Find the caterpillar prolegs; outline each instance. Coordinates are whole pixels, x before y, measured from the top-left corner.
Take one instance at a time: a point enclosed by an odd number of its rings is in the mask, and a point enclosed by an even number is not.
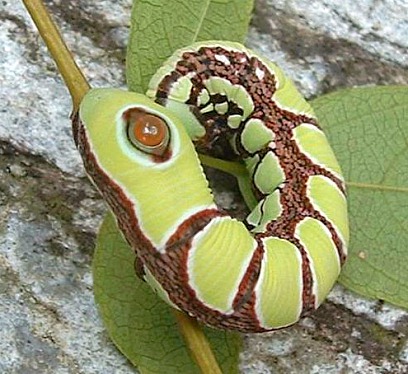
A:
[[[160,68],[151,80],[147,96],[115,89],[94,89],[87,94],[73,123],[75,141],[83,159],[87,173],[99,190],[117,219],[118,225],[142,264],[145,279],[170,304],[214,327],[250,332],[262,332],[289,326],[320,305],[331,289],[345,260],[348,237],[348,225],[344,183],[339,166],[325,136],[319,127],[312,109],[278,67],[239,44],[223,42],[196,43],[178,51]],[[201,152],[216,156],[239,159],[248,169],[248,183],[242,185],[242,193],[251,211],[244,223],[232,218],[216,206],[192,141]]]

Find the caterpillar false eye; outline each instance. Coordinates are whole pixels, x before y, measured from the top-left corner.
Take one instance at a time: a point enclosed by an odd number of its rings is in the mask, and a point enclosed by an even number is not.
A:
[[[168,147],[170,138],[168,126],[163,119],[156,115],[147,113],[147,112],[139,108],[131,108],[126,111],[123,116],[126,122],[128,139],[136,148],[145,153],[154,155],[161,156],[165,153]]]
[[[239,44],[224,42],[206,42],[192,45],[176,52],[152,77],[147,96],[113,89],[91,90],[81,104],[78,119],[73,123],[76,140],[88,174],[100,191],[115,215],[120,229],[135,252],[143,270],[139,272],[166,302],[213,327],[250,332],[263,332],[289,326],[318,307],[332,288],[346,259],[349,234],[344,180],[334,154],[309,105],[277,66]],[[229,216],[216,206],[192,141],[205,153],[216,158],[221,149],[226,160],[232,155],[247,167],[247,178],[238,180],[243,197],[251,211],[245,224]],[[152,157],[142,157],[134,152],[134,147]],[[222,147],[213,147],[221,139]],[[125,134],[123,128],[124,120],[127,125]]]

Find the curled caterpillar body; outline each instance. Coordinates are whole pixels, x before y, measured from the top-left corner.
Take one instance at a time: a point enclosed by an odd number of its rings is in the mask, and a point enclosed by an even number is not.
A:
[[[310,107],[278,67],[239,44],[220,42],[208,42],[194,45],[176,52],[153,77],[147,94],[155,103],[144,96],[112,89],[93,90],[85,97],[74,125],[74,135],[88,173],[116,216],[120,228],[143,266],[145,279],[167,302],[214,327],[250,332],[262,332],[289,326],[320,305],[334,284],[346,257],[348,226],[344,182],[335,157]],[[200,151],[214,156],[240,159],[248,169],[248,183],[240,186],[251,211],[244,224],[230,217],[216,207],[191,140]]]

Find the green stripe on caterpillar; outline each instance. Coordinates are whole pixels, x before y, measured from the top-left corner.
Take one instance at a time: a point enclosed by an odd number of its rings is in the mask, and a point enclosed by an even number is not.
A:
[[[94,89],[87,94],[73,123],[74,136],[88,174],[114,213],[120,228],[139,260],[144,278],[170,304],[214,327],[250,332],[262,332],[289,326],[320,305],[334,284],[345,260],[348,240],[348,224],[344,183],[339,166],[311,108],[277,66],[239,44],[223,42],[208,42],[194,44],[178,51],[153,76],[146,96],[114,89]],[[232,218],[216,207],[196,151],[216,157],[240,160],[248,169],[248,182],[241,190],[251,212],[243,223]]]

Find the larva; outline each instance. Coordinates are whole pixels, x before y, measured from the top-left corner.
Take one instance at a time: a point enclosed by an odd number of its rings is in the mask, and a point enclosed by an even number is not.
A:
[[[345,260],[348,237],[348,224],[344,182],[340,168],[311,108],[277,66],[239,44],[223,42],[204,42],[177,51],[157,72],[151,80],[147,96],[115,89],[94,89],[87,94],[73,123],[74,136],[88,174],[114,213],[119,227],[138,257],[144,278],[170,304],[214,327],[249,332],[262,332],[289,326],[320,305],[331,289]],[[248,183],[240,189],[251,211],[244,223],[232,218],[216,206],[195,150],[212,156],[233,158],[244,163],[248,171]]]

